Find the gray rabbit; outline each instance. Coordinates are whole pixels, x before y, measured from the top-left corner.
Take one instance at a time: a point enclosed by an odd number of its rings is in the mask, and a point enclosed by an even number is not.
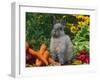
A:
[[[68,62],[70,62],[73,56],[73,45],[69,36],[64,33],[64,20],[63,20],[59,22],[57,21],[55,17],[53,17],[53,28],[51,34],[50,48],[50,52],[51,56],[55,61],[59,61],[60,64],[63,65],[67,63]]]

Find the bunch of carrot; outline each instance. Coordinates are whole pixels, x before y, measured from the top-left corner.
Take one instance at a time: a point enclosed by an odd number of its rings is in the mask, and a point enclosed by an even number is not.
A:
[[[30,53],[35,59],[36,57],[35,65],[37,66],[48,65],[52,64],[53,65],[61,65],[57,62],[56,62],[51,58],[47,49],[47,46],[44,44],[43,43],[40,47],[40,50],[38,51],[36,51],[30,48],[28,43],[26,41],[26,51],[29,55]]]

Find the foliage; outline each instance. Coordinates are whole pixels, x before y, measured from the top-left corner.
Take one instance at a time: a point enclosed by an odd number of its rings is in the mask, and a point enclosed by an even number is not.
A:
[[[50,40],[50,36],[52,27],[52,17],[51,16],[53,15],[45,14],[38,13],[40,14],[34,13],[35,14],[31,13],[26,13],[26,40],[31,46],[33,48],[37,50],[39,49],[40,44],[45,43],[47,45],[49,45]]]
[[[75,55],[76,54],[80,51],[84,49],[87,49],[85,50],[89,51],[89,28],[90,27],[86,26],[82,28],[80,28],[82,29],[78,32],[73,40],[74,50]]]

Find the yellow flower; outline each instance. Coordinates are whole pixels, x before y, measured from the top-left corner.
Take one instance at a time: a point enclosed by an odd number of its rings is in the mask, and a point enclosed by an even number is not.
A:
[[[90,23],[90,18],[88,16],[84,16],[83,19],[86,25]]]
[[[88,16],[84,16],[83,19],[86,20],[90,18]]]
[[[79,19],[83,17],[82,15],[77,15],[76,18]]]
[[[87,24],[84,22],[82,22],[82,26],[85,26]]]
[[[86,22],[81,21],[79,22],[78,23],[78,27],[80,28],[85,26],[86,24]]]
[[[88,19],[84,22],[87,24],[91,23],[90,22],[90,19]]]
[[[82,25],[82,24],[79,20],[78,25]]]
[[[72,64],[78,65],[76,64],[82,64],[82,61],[80,60],[74,60]]]
[[[76,33],[77,32],[77,28],[75,26],[71,26],[70,30],[71,30],[72,33]]]

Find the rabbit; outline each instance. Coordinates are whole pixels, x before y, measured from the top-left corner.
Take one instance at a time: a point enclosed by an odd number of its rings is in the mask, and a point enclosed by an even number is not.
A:
[[[50,47],[50,54],[52,58],[56,61],[57,61],[62,65],[63,65],[70,62],[73,56],[73,45],[69,36],[64,33],[64,20],[63,20],[59,22],[57,21],[55,17],[53,17],[53,28],[51,32]]]

